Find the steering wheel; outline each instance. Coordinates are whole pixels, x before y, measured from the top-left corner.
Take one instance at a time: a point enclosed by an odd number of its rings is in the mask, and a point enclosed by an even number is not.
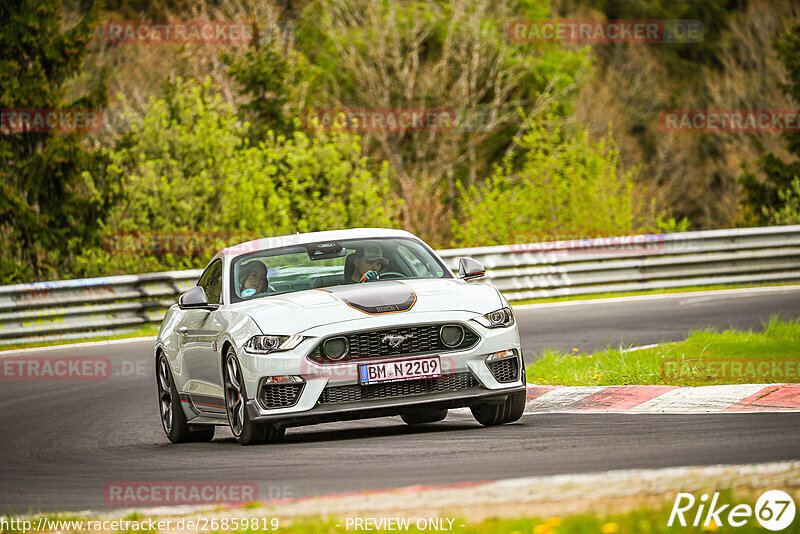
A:
[[[388,272],[383,272],[378,274],[378,279],[387,279],[405,278],[405,275],[401,273],[393,271],[386,271]],[[387,278],[387,276],[390,276],[390,278]]]

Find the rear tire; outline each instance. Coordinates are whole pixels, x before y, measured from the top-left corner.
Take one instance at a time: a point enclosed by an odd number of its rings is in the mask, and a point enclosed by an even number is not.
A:
[[[157,359],[156,368],[156,378],[159,396],[159,409],[161,417],[162,427],[171,443],[209,442],[214,438],[215,429],[213,425],[197,430],[190,429],[183,411],[178,393],[165,355],[161,353]]]
[[[250,420],[246,406],[247,397],[244,382],[239,363],[233,348],[229,347],[223,368],[226,410],[232,434],[243,445],[254,445],[281,441],[285,435],[285,427],[281,427],[268,423],[261,423]]]
[[[401,419],[408,425],[414,425],[438,422],[443,420],[447,417],[448,409],[442,409],[440,410],[429,410],[405,414],[401,415]]]
[[[526,391],[511,393],[505,402],[497,404],[484,404],[471,407],[471,411],[477,422],[484,426],[493,426],[515,422],[520,419],[524,411],[526,398]]]

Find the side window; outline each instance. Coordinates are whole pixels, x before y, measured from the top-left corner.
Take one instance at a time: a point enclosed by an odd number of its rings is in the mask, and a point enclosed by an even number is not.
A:
[[[209,303],[221,303],[222,281],[222,261],[218,259],[208,266],[198,281],[197,285],[203,288]]]

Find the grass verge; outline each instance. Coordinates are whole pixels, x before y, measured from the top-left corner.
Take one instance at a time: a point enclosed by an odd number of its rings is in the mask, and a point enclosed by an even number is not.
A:
[[[690,386],[748,383],[800,382],[800,319],[785,322],[773,317],[761,332],[729,330],[721,332],[710,330],[693,331],[683,342],[664,344],[653,348],[634,351],[607,348],[593,354],[567,354],[546,350],[540,358],[526,368],[528,382],[535,384],[568,385],[595,385],[656,384]]]
[[[788,283],[741,284],[722,284],[702,286],[690,286],[686,287],[623,292],[615,292],[542,298],[515,301],[511,304],[515,306],[519,305],[568,301],[581,300],[590,300],[632,296],[638,296],[679,293],[686,293],[703,291],[773,287],[777,287],[794,286],[799,284],[793,282]]]

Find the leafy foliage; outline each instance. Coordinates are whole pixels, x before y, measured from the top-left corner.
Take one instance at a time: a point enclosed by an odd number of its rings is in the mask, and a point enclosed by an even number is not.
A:
[[[212,88],[210,83],[179,80],[166,86],[161,98],[152,98],[142,123],[133,122],[131,131],[110,154],[109,172],[124,180],[125,195],[114,207],[105,226],[106,233],[115,235],[145,229],[151,232],[190,232],[215,235],[232,235],[227,244],[238,241],[236,236],[269,236],[363,225],[392,226],[395,205],[387,199],[388,180],[385,167],[373,173],[368,167],[357,138],[338,132],[312,137],[298,130],[289,137],[268,130],[264,140],[254,145],[246,140],[247,123],[240,123],[235,113]],[[203,266],[214,251],[198,250],[194,255],[132,256],[96,248],[87,252],[77,263],[83,275],[113,272],[160,270]]]
[[[530,128],[518,144],[518,152],[508,156],[484,186],[471,186],[463,196],[464,222],[453,226],[454,239],[459,243],[475,246],[530,242],[578,237],[588,237],[629,234],[634,230],[632,173],[622,174],[617,169],[618,154],[611,138],[592,143],[585,130],[569,131],[551,114],[542,119],[532,117],[528,120]]]
[[[797,184],[800,179],[800,134],[789,132],[786,136],[789,151],[796,157],[794,161],[784,161],[771,152],[759,159],[758,163],[767,179],[759,181],[753,173],[745,172],[741,179],[745,195],[743,201],[746,218],[746,222],[760,224],[773,224],[779,221],[794,221],[800,208],[800,194],[797,190]],[[790,77],[790,81],[783,90],[796,102],[800,102],[800,24],[797,24],[776,42],[776,48]]]
[[[238,106],[241,116],[250,122],[250,139],[265,139],[269,130],[277,130],[285,133],[291,129],[291,122],[285,109],[287,102],[287,87],[292,83],[290,66],[278,50],[270,43],[262,44],[256,40],[253,46],[241,57],[227,55],[223,58],[230,67],[229,73],[242,87],[241,93],[247,97],[247,101]]]
[[[800,96],[800,25],[773,43],[769,39],[799,20],[800,12],[789,0],[627,1],[546,0],[474,1],[269,0],[253,3],[225,0],[195,3],[184,0],[110,0],[100,9],[89,0],[10,0],[0,5],[0,108],[103,108],[106,104],[106,78],[120,108],[127,107],[128,121],[108,122],[97,132],[0,133],[0,283],[200,266],[212,249],[183,256],[115,255],[103,249],[104,235],[120,232],[190,232],[231,236],[218,245],[254,236],[350,226],[404,226],[436,246],[471,245],[655,231],[668,232],[742,224],[796,224],[800,207],[800,136],[666,134],[658,129],[658,113],[667,109],[793,109]],[[590,46],[550,42],[513,42],[506,33],[510,20],[563,18],[700,20],[705,28],[702,42],[687,44],[598,44]],[[99,17],[144,20],[246,20],[258,30],[250,47],[198,44],[143,46],[92,42],[92,28]],[[399,131],[377,128],[359,133],[315,130],[299,120],[319,109],[446,110],[456,118],[452,128]],[[756,172],[738,180],[741,161],[757,161]],[[787,72],[786,96],[777,88]]]
[[[456,184],[479,185],[502,159],[524,127],[516,108],[530,112],[547,103],[557,114],[566,115],[589,62],[587,49],[567,49],[552,43],[521,43],[508,39],[507,24],[516,18],[547,19],[551,13],[549,0],[472,1],[375,2],[371,0],[321,0],[307,9],[298,24],[297,46],[313,67],[311,107],[371,110],[448,110],[455,118],[453,127],[399,131],[377,128],[363,133],[362,141],[370,157],[390,162],[395,178],[393,192],[405,201],[400,215],[403,226],[436,245],[447,245],[451,220],[463,218]]]
[[[102,166],[102,154],[85,147],[83,141],[85,134],[79,131],[8,131],[0,134],[0,241],[3,253],[0,257],[0,281],[11,282],[45,278],[59,272],[66,259],[97,239],[99,225],[116,189],[112,183],[88,180],[85,171]],[[61,12],[62,6],[59,0],[10,0],[0,5],[0,106],[5,114],[18,110],[101,109],[107,99],[104,80],[75,99],[67,99],[68,83],[80,72],[98,12],[94,7],[72,27],[65,29]]]

